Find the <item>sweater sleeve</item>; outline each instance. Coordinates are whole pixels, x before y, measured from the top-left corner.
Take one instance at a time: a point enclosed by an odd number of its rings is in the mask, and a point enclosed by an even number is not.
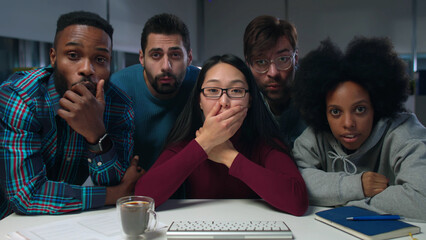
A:
[[[200,145],[194,140],[193,140],[182,148],[178,147],[167,148],[160,156],[151,168],[137,181],[135,188],[135,194],[138,195],[149,196],[153,198],[158,206],[165,202],[183,183],[186,179],[203,161],[207,160],[207,155]]]
[[[413,115],[409,119],[386,136],[382,151],[381,164],[385,164],[389,166],[389,171],[393,172],[394,179],[390,179],[389,187],[380,193],[372,197],[361,200],[348,202],[348,205],[353,205],[369,209],[377,212],[401,215],[413,221],[419,220],[426,221],[426,133],[426,129],[417,120]]]
[[[231,166],[229,170],[230,175],[240,179],[254,191],[263,199],[270,204],[280,210],[298,216],[303,215],[309,205],[305,183],[296,166],[288,155],[275,149],[268,147],[263,147],[260,153],[262,161],[261,165],[255,163],[239,153]]]
[[[293,150],[293,154],[300,171],[305,181],[308,191],[310,204],[324,206],[334,206],[346,204],[347,202],[355,199],[359,200],[364,198],[361,180],[362,173],[351,175],[344,172],[328,172],[325,153],[326,152],[319,149],[325,148],[326,141],[321,141],[322,137],[315,134],[311,128],[309,128],[296,139]]]

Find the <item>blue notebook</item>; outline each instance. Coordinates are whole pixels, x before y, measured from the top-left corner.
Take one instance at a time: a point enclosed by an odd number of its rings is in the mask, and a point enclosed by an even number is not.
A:
[[[364,216],[379,215],[378,213],[362,208],[351,206],[344,206],[318,212],[317,211],[315,219],[325,223],[362,239],[387,239],[405,236],[409,236],[409,233],[414,234],[419,233],[420,229],[419,227],[400,220],[385,220],[363,221],[356,221],[346,220],[347,217]]]

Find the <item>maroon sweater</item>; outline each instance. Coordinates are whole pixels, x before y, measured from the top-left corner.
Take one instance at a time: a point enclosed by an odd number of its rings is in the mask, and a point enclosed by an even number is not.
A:
[[[135,194],[153,197],[157,206],[165,202],[187,179],[185,188],[187,198],[204,199],[243,198],[261,198],[279,210],[299,216],[304,214],[308,206],[307,190],[304,181],[295,164],[288,155],[265,144],[258,144],[257,148],[253,149],[249,159],[240,152],[237,156],[229,169],[224,165],[208,160],[208,155],[194,139],[188,143],[182,143],[167,149],[161,154],[153,166],[138,181],[135,188]],[[238,146],[231,140],[238,152]]]

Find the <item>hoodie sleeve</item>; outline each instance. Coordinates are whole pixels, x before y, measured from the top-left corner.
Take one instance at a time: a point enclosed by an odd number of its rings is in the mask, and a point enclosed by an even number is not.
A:
[[[386,169],[389,171],[381,173],[390,177],[389,186],[382,192],[370,198],[350,202],[347,204],[365,208],[382,213],[396,214],[401,215],[413,221],[419,220],[426,221],[426,138],[426,128],[420,124],[414,115],[410,114],[409,118],[405,121],[386,134],[381,153],[380,160],[381,169]]]
[[[348,201],[356,199],[356,200],[363,199],[364,197],[361,181],[361,177],[362,173],[351,175],[344,172],[328,172],[332,170],[327,168],[327,157],[326,153],[329,148],[328,142],[322,134],[315,134],[312,128],[308,128],[296,139],[293,151],[294,158],[305,181],[308,191],[310,204],[322,206],[334,206],[346,204]]]

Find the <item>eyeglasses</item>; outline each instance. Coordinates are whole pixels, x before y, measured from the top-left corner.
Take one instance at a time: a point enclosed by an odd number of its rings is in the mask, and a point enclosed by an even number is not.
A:
[[[253,61],[252,66],[255,71],[259,73],[264,73],[268,72],[271,63],[274,63],[276,68],[279,70],[283,71],[287,70],[292,66],[294,65],[295,59],[295,53],[293,53],[289,56],[288,55],[282,56],[280,56],[272,60],[264,59],[258,59]]]
[[[245,97],[246,93],[250,91],[247,89],[236,87],[223,89],[218,87],[205,87],[207,88],[203,88],[199,91],[201,91],[205,97],[215,99],[219,99],[223,94],[223,92],[226,92],[227,96],[232,99],[237,98],[241,98]]]

